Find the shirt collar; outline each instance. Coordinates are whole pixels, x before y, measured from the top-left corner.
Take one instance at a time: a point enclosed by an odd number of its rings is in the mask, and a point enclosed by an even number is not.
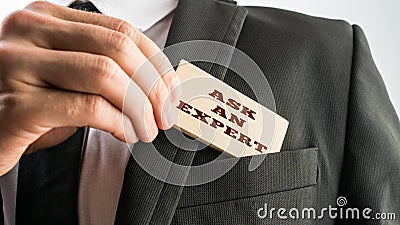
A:
[[[179,0],[152,0],[148,1],[140,0],[90,0],[96,7],[101,12],[106,15],[122,19],[128,22],[143,31],[148,29],[169,14],[177,7]],[[68,5],[75,1],[71,0],[51,0],[55,3],[61,5]]]

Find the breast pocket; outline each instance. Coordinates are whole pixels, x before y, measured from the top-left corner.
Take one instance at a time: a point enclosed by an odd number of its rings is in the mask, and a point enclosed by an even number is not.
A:
[[[202,185],[190,187],[185,187],[181,196],[179,203],[178,208],[182,208],[227,201],[238,199],[249,198],[257,196],[297,189],[316,185],[318,174],[318,147],[296,150],[287,150],[267,155],[264,160],[257,169],[253,171],[249,171],[249,164],[252,157],[242,157],[231,170],[218,179]],[[254,156],[258,158],[263,156]]]

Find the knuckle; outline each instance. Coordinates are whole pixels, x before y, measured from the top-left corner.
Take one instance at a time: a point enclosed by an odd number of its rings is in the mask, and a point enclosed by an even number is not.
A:
[[[165,59],[164,58],[161,54],[155,54],[151,59],[152,64],[157,68],[162,66],[162,65],[166,63]]]
[[[110,34],[109,39],[110,45],[115,49],[120,52],[126,52],[130,50],[133,46],[133,43],[131,39],[126,35],[122,33],[114,31],[113,30]]]
[[[16,111],[19,106],[23,105],[23,99],[16,94],[14,93],[8,93],[6,94],[1,94],[0,97],[0,114],[6,118],[9,118],[16,115]]]
[[[161,51],[156,53],[151,57],[151,61],[154,66],[160,71],[160,73],[164,74],[172,69],[172,67],[170,63],[168,58],[163,54],[161,50],[159,50]]]
[[[117,26],[116,31],[121,33],[125,35],[130,38],[133,42],[137,43],[140,42],[142,37],[141,32],[139,29],[127,22],[122,20],[120,20]]]
[[[8,15],[3,21],[1,26],[2,30],[1,28],[2,33],[6,33],[11,32],[16,30],[20,27],[32,21],[33,15],[33,13],[26,10],[17,10],[19,11],[15,11]]]
[[[2,94],[0,98],[0,104],[2,107],[13,108],[20,104],[21,100],[16,94]]]
[[[50,7],[52,5],[48,2],[44,1],[36,1],[32,2],[25,7],[27,9],[38,10],[42,10]]]
[[[106,84],[115,77],[116,74],[118,70],[118,65],[110,58],[103,56],[98,56],[96,60],[95,61],[94,66],[95,74],[98,79],[100,79],[100,83],[102,83]]]
[[[156,83],[152,89],[150,93],[151,93],[151,98],[158,104],[163,104],[163,100],[165,99],[167,92],[163,82],[161,79],[158,79]]]
[[[96,119],[97,115],[102,114],[100,113],[103,108],[105,103],[103,98],[97,95],[95,95],[87,94],[85,97],[85,103],[84,101],[86,112],[94,119]]]
[[[134,26],[133,26],[129,23],[125,21],[121,20],[120,20],[117,26],[116,31],[121,33],[129,37],[129,38],[133,38],[136,32],[136,30]]]

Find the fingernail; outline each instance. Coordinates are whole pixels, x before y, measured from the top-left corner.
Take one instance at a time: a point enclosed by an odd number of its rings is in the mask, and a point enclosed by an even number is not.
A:
[[[156,123],[154,123],[152,129],[152,135],[153,133],[152,137],[156,137],[158,134],[158,127]]]
[[[138,140],[138,138],[131,122],[130,121],[125,119],[124,124],[124,130],[126,141],[127,142],[131,144],[133,144],[137,142]]]
[[[177,121],[178,116],[177,114],[177,110],[171,105],[169,109],[168,116],[169,127],[172,127]]]
[[[171,87],[170,91],[171,89],[172,100],[175,101],[179,99],[182,95],[182,90],[180,84],[180,80],[178,78],[174,78],[171,82]]]

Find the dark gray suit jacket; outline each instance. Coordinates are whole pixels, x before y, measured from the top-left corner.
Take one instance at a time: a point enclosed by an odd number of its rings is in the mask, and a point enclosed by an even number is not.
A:
[[[399,224],[399,221],[359,220],[330,219],[326,212],[324,218],[299,220],[272,218],[259,219],[257,210],[267,204],[269,208],[314,208],[318,211],[325,207],[336,207],[336,201],[339,196],[347,197],[347,207],[370,208],[375,212],[393,212],[400,218],[400,131],[399,120],[391,104],[381,77],[374,63],[363,31],[357,26],[352,26],[343,21],[313,17],[280,9],[237,6],[233,3],[209,0],[180,0],[167,41],[167,46],[189,40],[214,40],[234,46],[249,55],[260,67],[271,86],[276,102],[277,112],[290,122],[286,137],[280,153],[268,155],[258,169],[252,172],[248,171],[249,158],[243,157],[232,170],[216,181],[196,187],[182,187],[161,182],[148,174],[139,166],[133,163],[124,175],[137,177],[137,185],[127,192],[135,200],[128,203],[119,202],[117,220],[118,224],[341,224]],[[84,133],[80,130],[63,144],[22,158],[20,164],[17,199],[17,224],[77,224],[77,196],[81,146]],[[207,148],[195,154],[173,147],[161,132],[154,142],[165,156],[175,162],[187,165],[205,163],[218,155],[217,151]],[[253,99],[255,95],[236,74],[217,65],[199,62],[200,67]]]

